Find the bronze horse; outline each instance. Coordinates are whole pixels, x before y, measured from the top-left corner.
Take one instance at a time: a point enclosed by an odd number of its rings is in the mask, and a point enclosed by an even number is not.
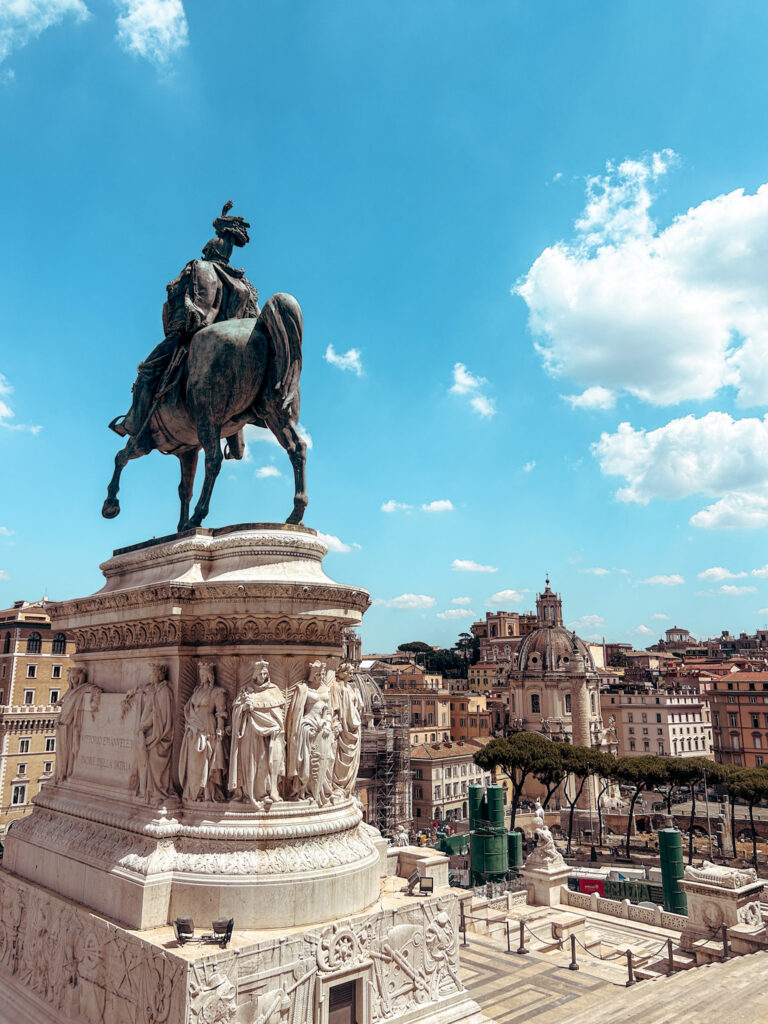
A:
[[[298,303],[292,295],[279,293],[270,298],[257,318],[225,320],[199,330],[191,339],[186,366],[179,386],[154,405],[146,424],[131,436],[115,458],[115,468],[101,512],[105,518],[113,518],[120,513],[118,494],[122,470],[129,461],[155,450],[177,456],[181,466],[179,531],[200,526],[208,513],[213,488],[224,457],[221,441],[227,439],[226,457],[240,459],[244,455],[243,426],[250,424],[268,428],[288,454],[294,471],[295,489],[293,510],[285,522],[300,525],[307,503],[305,472],[306,446],[297,429],[299,415],[302,332],[302,313]],[[191,516],[189,510],[200,449],[205,453],[205,475],[200,497]]]

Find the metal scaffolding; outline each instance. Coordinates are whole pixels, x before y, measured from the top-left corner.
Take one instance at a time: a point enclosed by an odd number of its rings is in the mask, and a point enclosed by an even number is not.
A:
[[[368,820],[385,835],[393,836],[401,830],[410,828],[412,821],[412,779],[410,765],[409,706],[405,701],[401,704],[389,705],[386,710],[364,716],[362,735],[362,747],[359,777],[368,789]]]

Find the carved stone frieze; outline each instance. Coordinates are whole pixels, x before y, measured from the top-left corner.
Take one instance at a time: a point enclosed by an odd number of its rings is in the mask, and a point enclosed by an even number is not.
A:
[[[216,616],[188,619],[172,615],[154,619],[85,628],[74,628],[69,632],[79,654],[115,650],[182,646],[187,647],[249,644],[283,644],[327,646],[337,647],[341,644],[343,625],[341,621],[320,618],[252,617]]]

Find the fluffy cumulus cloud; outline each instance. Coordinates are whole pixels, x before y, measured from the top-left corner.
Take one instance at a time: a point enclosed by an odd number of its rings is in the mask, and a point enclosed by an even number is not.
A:
[[[602,627],[605,623],[605,618],[597,614],[587,614],[580,617],[569,624],[569,628],[577,632],[589,629],[594,630]]]
[[[381,511],[390,514],[400,511],[408,512],[412,510],[413,506],[409,504],[400,502],[391,499],[381,504]]]
[[[525,463],[523,467],[523,472],[528,473],[532,472],[536,465],[536,460],[532,460]]]
[[[495,402],[485,394],[485,386],[489,383],[485,378],[475,375],[469,371],[465,364],[458,362],[453,366],[453,382],[449,392],[458,395],[466,396],[469,400],[471,407],[484,418],[492,417],[496,413]]]
[[[481,573],[494,573],[498,571],[497,567],[481,564],[471,560],[459,559],[454,559],[451,566],[454,571]]]
[[[574,238],[546,247],[512,291],[527,303],[530,327],[547,371],[586,390],[568,399],[576,406],[603,408],[623,391],[657,406],[710,398],[725,386],[734,387],[738,403],[745,406],[768,403],[768,276],[763,272],[768,259],[768,183],[749,195],[741,188],[705,201],[676,217],[667,227],[659,230],[650,213],[661,179],[677,161],[674,152],[666,150],[642,159],[607,165],[605,173],[588,180],[586,208],[575,224]]]
[[[6,580],[6,581],[11,579],[10,573],[5,570],[0,570],[0,580]]]
[[[360,350],[352,348],[345,353],[337,353],[332,344],[328,344],[324,356],[325,361],[341,370],[351,372],[360,378],[363,374],[363,369]]]
[[[459,596],[461,597],[456,597],[451,600],[452,604],[460,606],[468,606],[472,603],[470,597],[466,596]]]
[[[434,597],[418,594],[406,593],[391,599],[377,599],[373,600],[372,604],[377,606],[403,610],[412,610],[425,609],[433,607],[435,603]]]
[[[0,526],[0,535],[8,537],[12,536],[14,533],[14,531],[4,526]]]
[[[259,479],[281,477],[282,475],[281,471],[273,465],[267,465],[256,468],[255,475]]]
[[[604,576],[610,574],[611,570],[601,567],[594,567],[590,568],[586,568],[579,570],[581,573],[586,574],[597,576]]]
[[[651,618],[652,620],[667,621],[670,617],[665,613],[656,612],[658,613],[652,613]]]
[[[654,631],[649,628],[642,623],[635,628],[634,632],[637,634],[645,637],[654,635]]]
[[[443,611],[437,613],[437,618],[444,620],[449,620],[474,619],[474,612],[469,609],[457,608],[454,608]]]
[[[744,571],[735,573],[723,567],[717,566],[706,569],[698,574],[699,579],[713,582],[717,582],[728,579],[736,579],[745,577],[748,574]]]
[[[486,606],[498,609],[502,609],[504,605],[518,604],[522,602],[525,591],[513,589],[505,589],[497,592],[489,597],[485,602]]]
[[[645,584],[667,586],[673,586],[682,585],[685,581],[683,576],[678,574],[657,574],[639,582]]]
[[[440,512],[453,511],[454,507],[451,501],[447,499],[438,499],[421,505],[421,510],[427,512]]]
[[[587,388],[582,393],[572,395],[564,396],[565,398],[573,408],[579,408],[595,410],[607,410],[615,407],[616,397],[614,392],[598,385]]]
[[[13,388],[4,376],[0,373],[0,427],[17,431],[27,431],[35,435],[43,428],[38,425],[21,424],[14,422],[14,412],[7,400],[13,392]]]
[[[83,0],[3,0],[0,4],[0,64],[6,60],[9,55],[40,35],[43,31],[56,25],[69,17],[77,21],[82,21],[89,17],[89,11]],[[7,72],[4,77],[7,81],[13,78],[13,72]]]
[[[244,427],[245,452],[243,459],[246,463],[252,461],[253,456],[252,451],[252,445],[259,443],[266,443],[277,447],[281,447],[275,435],[268,429],[249,424]],[[311,436],[300,422],[297,428],[298,433],[304,441],[308,449],[312,449],[313,443]]]
[[[342,541],[336,536],[323,533],[318,531],[317,536],[319,540],[325,544],[330,552],[341,553],[348,553],[353,550],[360,550],[361,546],[356,543],[348,544]]]
[[[706,528],[762,527],[768,525],[768,417],[735,419],[728,413],[713,411],[701,417],[691,415],[675,419],[654,430],[635,429],[628,423],[621,423],[614,433],[603,433],[592,449],[604,474],[623,478],[625,485],[616,491],[617,500],[645,504],[654,498],[677,499],[700,495],[717,500],[694,513],[690,520],[693,525]]]
[[[117,20],[117,38],[120,45],[126,52],[146,59],[159,67],[165,67],[173,56],[188,44],[188,26],[182,0],[115,0],[120,13]]]
[[[747,594],[757,593],[757,587],[748,585],[743,586],[723,584],[719,589],[719,593],[729,596],[741,596]]]

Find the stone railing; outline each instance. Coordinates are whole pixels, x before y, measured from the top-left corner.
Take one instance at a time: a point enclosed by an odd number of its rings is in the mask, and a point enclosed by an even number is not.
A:
[[[561,891],[563,904],[569,906],[627,920],[648,924],[674,931],[683,931],[687,917],[664,911],[661,907],[647,908],[634,905],[628,900],[616,901],[600,897],[597,893],[587,894],[576,892],[563,886]]]

